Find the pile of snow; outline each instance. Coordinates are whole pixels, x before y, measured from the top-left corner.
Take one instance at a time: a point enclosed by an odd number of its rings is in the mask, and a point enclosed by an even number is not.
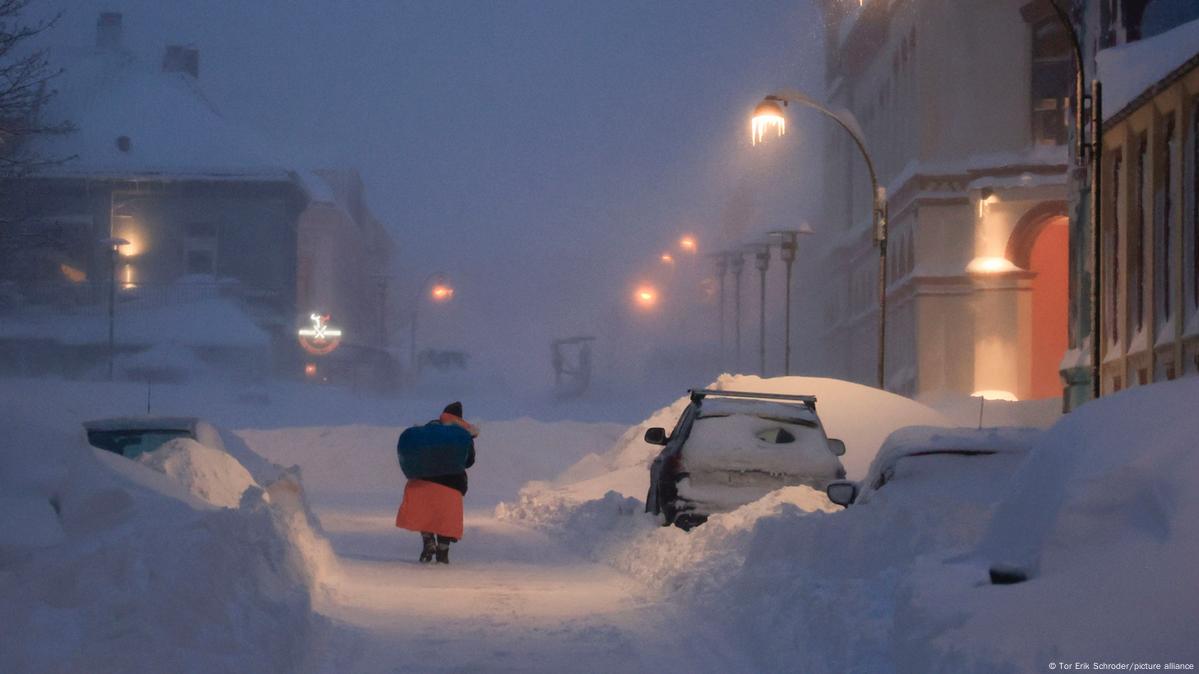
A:
[[[55,405],[34,410],[32,404],[3,409],[0,418],[10,431],[0,454],[0,634],[21,636],[0,640],[0,671],[131,672],[296,671],[303,668],[311,643],[323,633],[323,625],[311,610],[320,575],[330,570],[318,566],[324,541],[313,527],[296,474],[282,471],[263,490],[239,462],[202,443],[176,440],[158,460],[150,452],[142,463],[87,446],[75,421]],[[218,482],[233,479],[226,489]]]
[[[528,485],[518,502],[497,507],[497,516],[541,528],[574,549],[631,574],[716,621],[758,671],[956,671],[999,672],[1044,670],[1049,662],[1199,663],[1199,643],[1194,639],[1199,581],[1192,564],[1199,555],[1199,454],[1194,450],[1199,424],[1192,409],[1199,396],[1199,378],[1131,390],[1088,404],[1048,429],[905,428],[893,434],[869,471],[873,478],[887,471],[887,481],[867,498],[843,511],[830,506],[822,494],[802,486],[781,490],[730,513],[715,516],[691,532],[659,527],[634,494],[611,492],[599,498],[580,498],[606,480],[612,483],[640,451],[624,444],[567,472],[587,479]],[[1026,571],[1031,579],[1015,585],[991,585],[987,570],[996,564]],[[823,400],[819,410],[827,426],[847,420]],[[678,404],[658,413],[654,426],[680,411]]]
[[[136,458],[138,462],[171,477],[183,485],[194,495],[213,505],[232,508],[238,507],[244,492],[249,488],[257,485],[248,471],[230,455],[186,437],[171,439],[154,451],[143,453]]]
[[[948,421],[942,414],[910,399],[863,385],[833,379],[810,377],[781,377],[764,379],[757,376],[725,374],[707,387],[713,389],[817,396],[816,409],[828,437],[842,439],[848,450],[841,460],[850,478],[857,479],[864,475],[879,448],[892,431],[908,425],[947,426]],[[662,448],[644,442],[645,431],[652,427],[664,427],[669,433],[691,400],[683,395],[669,406],[658,410],[640,423],[628,429],[607,452],[586,456],[554,479],[526,484],[514,502],[504,503],[498,511],[502,517],[534,524],[557,524],[578,504],[601,498],[610,491],[628,497],[644,499],[649,487],[649,465]]]
[[[1069,415],[1043,436],[997,511],[975,557],[963,564],[938,567],[938,576],[921,579],[913,602],[934,621],[946,621],[947,628],[918,652],[922,661],[951,662],[977,670],[1039,669],[1052,660],[1179,662],[1199,665],[1199,642],[1194,638],[1198,618],[1199,576],[1193,569],[1199,554],[1199,452],[1195,451],[1199,428],[1193,405],[1199,397],[1199,379],[1192,378],[1133,389],[1088,404]],[[987,569],[995,563],[1030,573],[1028,582],[1005,586],[985,585]],[[973,667],[961,661],[969,653]]]

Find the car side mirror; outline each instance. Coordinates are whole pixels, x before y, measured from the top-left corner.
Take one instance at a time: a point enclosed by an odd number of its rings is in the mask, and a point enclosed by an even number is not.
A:
[[[667,444],[668,440],[665,429],[661,427],[653,427],[646,430],[644,437],[644,441],[649,444],[663,446]]]
[[[858,493],[858,487],[855,482],[844,480],[839,480],[828,484],[826,488],[826,493],[830,501],[843,507],[847,507],[855,500]]]
[[[841,439],[829,439],[828,442],[830,449],[835,456],[843,456],[846,452],[846,445]]]

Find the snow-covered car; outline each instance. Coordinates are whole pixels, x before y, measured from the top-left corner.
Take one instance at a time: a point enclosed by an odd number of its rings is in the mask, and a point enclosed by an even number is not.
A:
[[[894,482],[910,483],[927,498],[939,492],[952,491],[962,486],[973,491],[986,490],[1010,477],[1041,431],[1033,428],[1013,427],[984,429],[913,426],[897,430],[887,438],[870,467],[865,478],[859,482],[840,480],[828,484],[825,491],[831,501],[844,507],[869,502],[885,487]]]
[[[705,522],[710,514],[731,511],[785,486],[807,485],[822,491],[828,483],[846,476],[839,457],[846,452],[843,441],[828,438],[817,413],[815,396],[707,390],[691,390],[691,399],[669,437],[661,426],[648,429],[643,437],[647,443],[664,446],[650,466],[650,484],[645,511],[664,516],[664,524],[689,529]]]
[[[174,438],[188,438],[210,447],[225,450],[218,430],[209,423],[194,417],[140,416],[136,417],[116,417],[83,422],[89,445],[133,459],[144,453],[153,451]]]
[[[281,469],[250,449],[237,435],[221,429],[209,422],[197,417],[145,416],[101,418],[83,423],[88,443],[93,447],[136,460],[144,454],[152,452],[177,439],[193,440],[203,446],[235,458],[259,483],[266,484],[280,477]]]

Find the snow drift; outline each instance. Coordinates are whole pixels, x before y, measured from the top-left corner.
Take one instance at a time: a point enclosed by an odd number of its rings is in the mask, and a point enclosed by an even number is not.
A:
[[[148,454],[144,464],[86,446],[74,424],[52,411],[40,417],[6,411],[0,415],[14,432],[0,452],[0,532],[0,633],[22,637],[0,639],[0,671],[26,672],[235,671],[297,671],[323,629],[310,608],[321,575],[329,569],[318,564],[328,547],[311,522],[296,473],[282,472],[264,490],[243,466],[227,455],[193,441],[177,441],[159,457]]]

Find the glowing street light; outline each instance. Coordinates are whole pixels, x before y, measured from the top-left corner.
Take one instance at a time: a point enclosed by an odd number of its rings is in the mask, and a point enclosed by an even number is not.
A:
[[[887,261],[887,202],[885,189],[879,186],[873,162],[865,146],[865,142],[855,121],[838,114],[810,97],[798,91],[786,91],[767,96],[755,109],[751,124],[752,142],[756,145],[764,140],[766,128],[777,128],[779,136],[783,135],[785,129],[780,103],[784,106],[793,103],[815,109],[828,117],[850,135],[866,163],[871,184],[874,239],[879,249],[878,293],[879,303],[879,316],[877,362],[877,384],[880,389],[885,389],[885,376]]]
[[[755,108],[751,120],[751,144],[756,145],[764,141],[767,130],[774,129],[779,137],[785,135],[786,121],[781,106],[774,100],[768,97]]]
[[[660,256],[660,261],[664,264],[673,265],[675,261],[674,257],[668,252],[663,252]]]
[[[693,254],[697,252],[698,246],[696,239],[690,235],[683,235],[679,241],[679,248],[684,251]]]
[[[657,305],[658,299],[658,292],[653,286],[646,284],[641,284],[635,290],[633,296],[634,301],[641,309],[650,309]]]
[[[444,273],[435,272],[428,275],[421,283],[417,290],[412,307],[412,316],[410,330],[410,355],[409,364],[413,371],[419,371],[417,360],[417,322],[419,310],[425,289],[428,288],[430,298],[437,303],[444,303],[450,301],[454,295],[454,288],[446,279]]]

